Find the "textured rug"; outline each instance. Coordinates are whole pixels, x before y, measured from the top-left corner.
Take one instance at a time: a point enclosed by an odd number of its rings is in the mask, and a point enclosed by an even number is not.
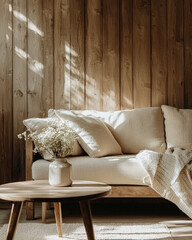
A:
[[[145,224],[141,225],[139,224],[117,223],[94,223],[95,236],[97,240],[136,240],[134,239],[141,240],[153,240],[157,239],[162,240],[174,240],[171,236],[170,232],[166,225],[160,224]],[[17,229],[16,234],[14,240],[63,240],[61,239],[70,240],[85,240],[87,239],[85,231],[83,224],[75,223],[67,223],[63,224],[63,238],[59,238],[57,235],[56,226],[55,224],[31,223],[19,223]],[[6,238],[7,224],[0,229],[0,240],[5,240]]]

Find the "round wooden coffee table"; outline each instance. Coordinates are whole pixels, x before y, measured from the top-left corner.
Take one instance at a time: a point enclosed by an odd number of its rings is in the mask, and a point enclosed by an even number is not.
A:
[[[73,181],[72,186],[68,187],[56,187],[49,185],[48,181],[44,180],[39,180],[37,181],[29,181],[17,182],[0,185],[0,199],[1,199],[13,202],[12,207],[8,228],[7,235],[7,240],[12,240],[16,231],[17,223],[18,223],[23,204],[23,202],[31,201],[40,202],[54,202],[54,209],[56,221],[57,229],[59,237],[62,237],[62,223],[61,206],[61,202],[66,199],[74,200],[78,200],[80,204],[80,207],[86,231],[88,240],[93,240],[95,239],[94,235],[90,205],[89,200],[99,198],[107,195],[111,192],[111,187],[103,183],[87,181]]]

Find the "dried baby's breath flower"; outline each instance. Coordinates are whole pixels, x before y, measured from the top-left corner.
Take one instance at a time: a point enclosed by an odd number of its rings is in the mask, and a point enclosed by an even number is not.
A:
[[[34,153],[46,151],[50,153],[53,157],[59,158],[64,157],[68,155],[72,152],[74,143],[77,138],[77,134],[75,133],[73,129],[70,128],[67,121],[63,122],[58,120],[52,119],[51,118],[48,122],[48,127],[44,128],[43,128],[41,133],[37,134],[37,132],[30,133],[27,137],[33,141],[34,141],[35,145]],[[18,135],[19,138],[25,138],[26,140],[26,134],[24,137],[24,133]]]

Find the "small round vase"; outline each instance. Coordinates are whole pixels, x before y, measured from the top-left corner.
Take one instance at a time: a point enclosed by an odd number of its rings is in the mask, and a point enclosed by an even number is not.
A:
[[[71,164],[67,162],[67,159],[65,158],[55,158],[51,164],[50,162],[49,169],[49,184],[55,186],[70,186],[72,183],[70,176],[71,168]]]

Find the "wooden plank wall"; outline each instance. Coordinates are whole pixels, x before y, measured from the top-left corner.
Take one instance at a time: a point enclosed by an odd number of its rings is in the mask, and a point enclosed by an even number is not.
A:
[[[110,110],[156,106],[166,104],[182,108],[192,108],[192,0],[59,0],[2,0],[0,11],[0,84],[0,183],[24,179],[24,143],[17,139],[17,134],[24,130],[22,120],[28,117],[46,117],[48,108],[83,109]]]

